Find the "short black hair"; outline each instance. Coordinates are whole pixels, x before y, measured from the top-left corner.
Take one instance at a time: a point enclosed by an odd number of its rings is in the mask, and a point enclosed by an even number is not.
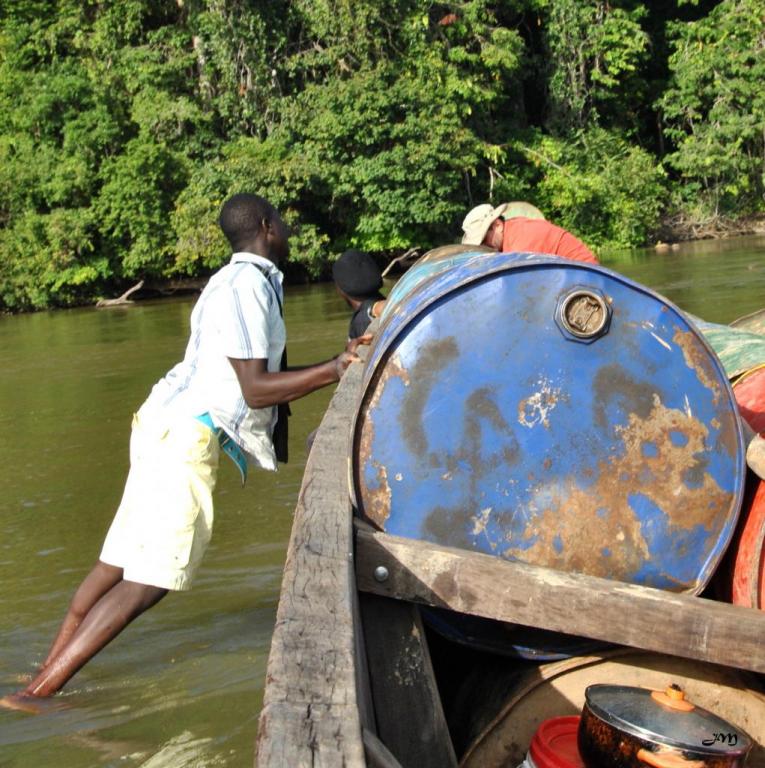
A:
[[[236,250],[257,234],[264,220],[271,219],[275,211],[274,207],[263,197],[249,193],[240,193],[232,196],[223,204],[219,217],[219,224],[231,247]]]
[[[357,299],[364,299],[377,297],[383,281],[380,269],[370,254],[358,250],[352,249],[346,251],[334,262],[332,270],[335,283],[342,291],[352,298]]]

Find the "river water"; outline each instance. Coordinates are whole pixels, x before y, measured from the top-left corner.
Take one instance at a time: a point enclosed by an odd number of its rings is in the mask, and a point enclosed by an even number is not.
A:
[[[0,767],[115,768],[194,768],[251,766],[267,658],[285,552],[305,458],[305,437],[318,424],[332,392],[328,389],[294,403],[291,424],[291,463],[276,473],[252,473],[244,490],[230,461],[222,461],[216,498],[215,535],[192,592],[171,595],[136,622],[79,673],[42,714],[35,716],[0,710]],[[192,300],[167,300],[105,310],[84,309],[0,318],[0,533],[0,696],[17,689],[45,655],[73,590],[94,562],[120,496],[127,469],[130,417],[155,381],[183,355]],[[724,323],[765,306],[765,238],[743,238],[727,241],[692,243],[670,252],[628,251],[603,258],[604,264],[659,291],[684,309],[711,321]],[[286,310],[291,363],[300,364],[324,359],[340,351],[350,315],[330,285],[288,288]]]

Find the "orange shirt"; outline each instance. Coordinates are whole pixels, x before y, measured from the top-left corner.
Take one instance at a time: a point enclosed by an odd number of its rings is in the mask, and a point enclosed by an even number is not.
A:
[[[545,220],[520,217],[514,217],[505,221],[503,236],[503,252],[534,252],[559,256],[564,258],[596,264],[600,263],[592,252],[578,239],[561,227],[556,226]]]

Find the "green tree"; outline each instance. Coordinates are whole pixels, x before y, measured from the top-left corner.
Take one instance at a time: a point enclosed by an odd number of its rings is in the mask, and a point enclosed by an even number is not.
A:
[[[650,41],[640,22],[647,16],[644,4],[632,2],[608,2],[604,0],[551,0],[544,4],[547,16],[545,34],[547,51],[546,66],[549,70],[549,125],[559,133],[597,123],[603,118],[627,128],[634,128],[635,108],[645,87],[641,69],[647,58]]]
[[[190,46],[184,48],[184,32],[174,26],[173,5],[133,0],[126,2],[84,3],[66,2],[33,4],[15,3],[3,16],[0,43],[0,276],[3,305],[16,309],[82,302],[109,284],[136,273],[164,275],[167,256],[173,245],[170,213],[186,179],[186,158],[203,153],[210,143],[209,119],[198,106],[187,78],[196,61]]]
[[[550,219],[583,238],[594,247],[623,247],[646,241],[659,224],[667,193],[663,171],[648,152],[631,144],[617,133],[594,127],[575,134],[564,140],[538,133],[518,147],[534,166],[537,176],[533,182],[536,200]]]
[[[765,187],[765,17],[762,0],[724,0],[707,16],[692,23],[672,25],[673,51],[669,61],[672,76],[668,87],[659,101],[667,123],[667,134],[675,143],[676,149],[668,158],[668,163],[678,172],[682,185],[683,206],[697,209],[695,217],[762,210]]]
[[[164,146],[142,135],[130,141],[120,155],[103,164],[101,171],[104,183],[92,208],[98,217],[104,245],[111,252],[120,252],[120,272],[128,277],[139,274],[162,275],[174,242],[167,225],[178,193],[185,185],[186,171],[183,159]]]
[[[116,141],[120,130],[101,103],[83,62],[76,57],[80,50],[78,30],[83,20],[82,10],[74,3],[49,4],[37,2],[33,9],[17,2],[4,17],[0,45],[0,246],[0,280],[2,303],[9,308],[43,307],[53,303],[76,303],[87,292],[82,289],[106,273],[103,257],[97,252],[97,232],[87,206],[96,186],[99,159]],[[41,15],[29,17],[30,9]]]
[[[289,4],[272,0],[254,3],[243,0],[211,0],[204,2],[194,0],[186,6],[185,26],[190,34],[190,48],[195,61],[195,91],[198,101],[207,113],[214,116],[214,122],[222,139],[231,140],[240,135],[265,137],[277,118],[282,87],[277,77],[279,64],[278,58],[287,46],[287,17]]]
[[[419,2],[395,4],[401,15],[388,22],[378,4],[337,3],[331,9],[324,3],[296,3],[303,24],[298,49],[283,62],[286,80],[295,90],[281,99],[279,120],[265,139],[245,137],[226,147],[216,168],[199,168],[181,198],[175,221],[180,243],[178,266],[191,271],[215,262],[212,251],[221,241],[210,232],[211,200],[219,201],[228,193],[257,187],[299,225],[293,249],[296,260],[314,277],[327,270],[329,243],[336,254],[350,244],[380,253],[450,240],[468,199],[469,178],[484,159],[495,154],[495,146],[480,135],[494,108],[505,101],[504,90],[513,82],[521,63],[522,41],[517,33],[499,25],[486,2],[465,2],[454,15],[434,7],[426,14]]]
[[[333,256],[351,244],[383,255],[456,239],[462,214],[472,205],[488,200],[529,199],[592,245],[639,244],[650,238],[671,198],[689,217],[763,209],[763,0],[698,0],[669,4],[651,0],[463,0],[459,3],[422,0],[190,0],[6,0],[0,7],[0,308],[21,309],[84,302],[135,278],[206,274],[228,257],[215,221],[222,201],[234,191],[257,190],[273,201],[296,228],[293,270],[314,277],[325,276]]]

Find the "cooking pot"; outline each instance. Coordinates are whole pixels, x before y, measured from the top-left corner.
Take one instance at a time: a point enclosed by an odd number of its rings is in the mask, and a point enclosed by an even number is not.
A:
[[[579,750],[587,768],[718,768],[727,767],[736,768],[745,764],[752,742],[746,733],[712,713],[689,702],[680,688],[673,685],[662,691],[626,686],[597,684],[587,687],[578,734]]]

